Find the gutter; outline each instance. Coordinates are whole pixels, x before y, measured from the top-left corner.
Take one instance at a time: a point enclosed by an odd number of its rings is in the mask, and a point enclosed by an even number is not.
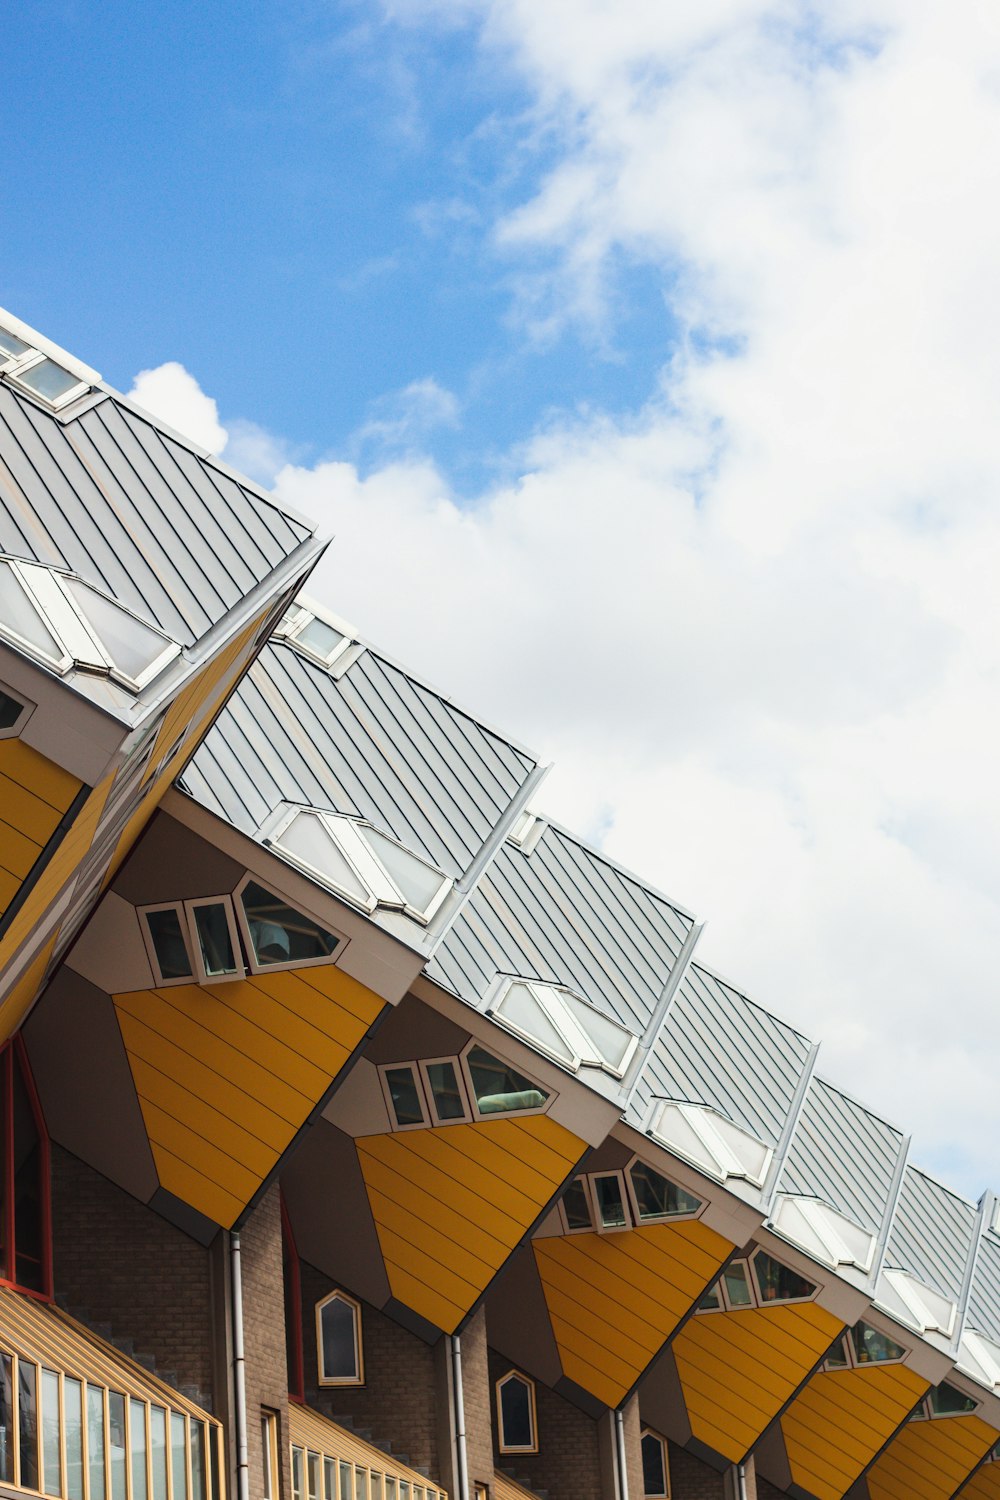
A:
[[[469,1500],[468,1459],[467,1452],[460,1336],[452,1334],[450,1342],[453,1382],[453,1415],[455,1444],[456,1448],[458,1493],[456,1500]],[[240,1500],[247,1500],[246,1495],[241,1494]]]
[[[231,1302],[233,1345],[234,1432],[236,1452],[236,1489],[238,1500],[249,1500],[249,1480],[244,1336],[241,1261],[241,1242],[239,1232],[233,1231],[230,1236],[231,1280]]]

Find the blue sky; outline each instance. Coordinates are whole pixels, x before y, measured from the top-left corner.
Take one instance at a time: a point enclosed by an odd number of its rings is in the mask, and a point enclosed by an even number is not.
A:
[[[459,420],[443,423],[426,439],[461,491],[506,470],[508,449],[555,409],[636,407],[651,393],[672,329],[661,286],[646,268],[619,258],[615,317],[604,325],[543,336],[510,316],[533,266],[513,263],[494,243],[493,226],[505,209],[527,193],[554,154],[544,130],[523,129],[532,103],[511,70],[483,65],[471,26],[395,26],[366,4],[180,3],[152,9],[125,26],[117,8],[42,0],[7,16],[7,55],[22,98],[35,102],[16,119],[17,151],[7,151],[0,207],[5,223],[23,228],[5,239],[5,300],[20,316],[87,358],[113,383],[126,389],[136,371],[174,358],[196,372],[226,417],[249,418],[282,435],[299,455],[340,454],[371,464],[386,444],[360,432],[394,392],[429,377],[456,395]]]
[[[994,1145],[1000,1131],[1000,801],[995,762],[1000,733],[1000,321],[1000,40],[981,0],[849,0],[836,8],[795,0],[387,0],[120,7],[34,1],[5,15],[6,71],[17,92],[6,112],[1,303],[128,389],[149,368],[165,418],[239,462],[250,422],[272,435],[278,493],[337,535],[314,589],[372,638],[557,763],[542,804],[708,920],[700,954],[824,1045],[821,1069],[915,1132],[917,1157],[974,1194],[1000,1178]]]

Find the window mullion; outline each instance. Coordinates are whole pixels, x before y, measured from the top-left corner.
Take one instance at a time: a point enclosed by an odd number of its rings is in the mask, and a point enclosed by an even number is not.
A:
[[[360,831],[349,819],[333,819],[324,817],[324,824],[332,835],[357,876],[367,888],[376,904],[406,905],[405,898],[392,882]]]
[[[559,1002],[555,994],[541,987],[528,984],[528,989],[573,1056],[572,1067],[576,1070],[584,1060],[590,1060],[594,1050],[591,1042],[583,1033],[573,1018]]]

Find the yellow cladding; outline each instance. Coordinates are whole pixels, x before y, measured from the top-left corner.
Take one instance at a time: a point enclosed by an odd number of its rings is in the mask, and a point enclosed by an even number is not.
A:
[[[889,1439],[930,1386],[928,1382],[904,1365],[871,1365],[861,1368],[823,1372],[814,1376],[780,1419],[793,1482],[819,1500],[840,1500]]]
[[[383,1007],[381,998],[335,967],[313,966],[209,986],[181,985],[115,995],[115,1006],[161,1185],[220,1225],[230,1228]]]
[[[814,1302],[692,1316],[672,1345],[693,1435],[732,1462],[740,1462],[844,1327],[843,1323]]]
[[[867,1478],[870,1500],[951,1500],[976,1465],[997,1441],[999,1433],[973,1414],[953,1417],[914,1421],[907,1424],[869,1471]]]
[[[0,916],[4,912],[28,875],[82,786],[80,781],[19,739],[0,740]]]
[[[535,1240],[533,1248],[564,1373],[608,1406],[617,1406],[730,1255],[733,1245],[697,1219],[606,1234],[591,1233]]]
[[[359,1138],[356,1144],[393,1296],[446,1332],[452,1333],[584,1153],[584,1142],[544,1114]]]
[[[1000,1462],[989,1462],[979,1469],[968,1483],[959,1491],[958,1500],[1000,1500]]]

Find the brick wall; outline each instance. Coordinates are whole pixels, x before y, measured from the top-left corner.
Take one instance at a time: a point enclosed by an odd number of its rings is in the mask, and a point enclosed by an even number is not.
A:
[[[784,1500],[785,1492],[780,1490],[757,1473],[756,1480],[756,1490],[757,1500]]]
[[[241,1231],[241,1260],[244,1320],[245,1366],[250,1500],[263,1500],[263,1467],[261,1410],[266,1407],[278,1413],[278,1449],[282,1494],[291,1496],[282,1248],[279,1188],[272,1186]]]
[[[490,1370],[485,1311],[482,1307],[461,1335],[462,1373],[470,1494],[476,1484],[492,1486],[494,1465],[494,1446]]]
[[[56,1299],[82,1321],[105,1333],[108,1324],[113,1337],[132,1339],[135,1353],[154,1356],[157,1373],[208,1409],[221,1415],[226,1392],[213,1389],[213,1301],[210,1252],[62,1148],[52,1145],[53,1268]]]
[[[601,1459],[597,1422],[547,1387],[538,1382],[536,1389],[539,1452],[535,1454],[502,1454],[495,1448],[495,1460],[498,1468],[511,1471],[519,1481],[534,1490],[546,1490],[551,1500],[602,1500]],[[491,1389],[510,1368],[509,1361],[490,1350]]]
[[[725,1476],[675,1444],[669,1443],[669,1456],[672,1500],[726,1500]]]
[[[360,1430],[370,1432],[373,1443],[391,1446],[392,1454],[443,1484],[437,1434],[435,1361],[433,1348],[369,1304],[362,1303],[362,1328],[365,1383],[361,1386],[319,1386],[314,1306],[337,1285],[304,1261],[301,1265],[305,1402],[335,1420],[349,1419]]]
[[[624,1442],[626,1455],[627,1485],[630,1500],[642,1500],[644,1493],[641,1442],[641,1422],[638,1396],[634,1395],[623,1411]]]

